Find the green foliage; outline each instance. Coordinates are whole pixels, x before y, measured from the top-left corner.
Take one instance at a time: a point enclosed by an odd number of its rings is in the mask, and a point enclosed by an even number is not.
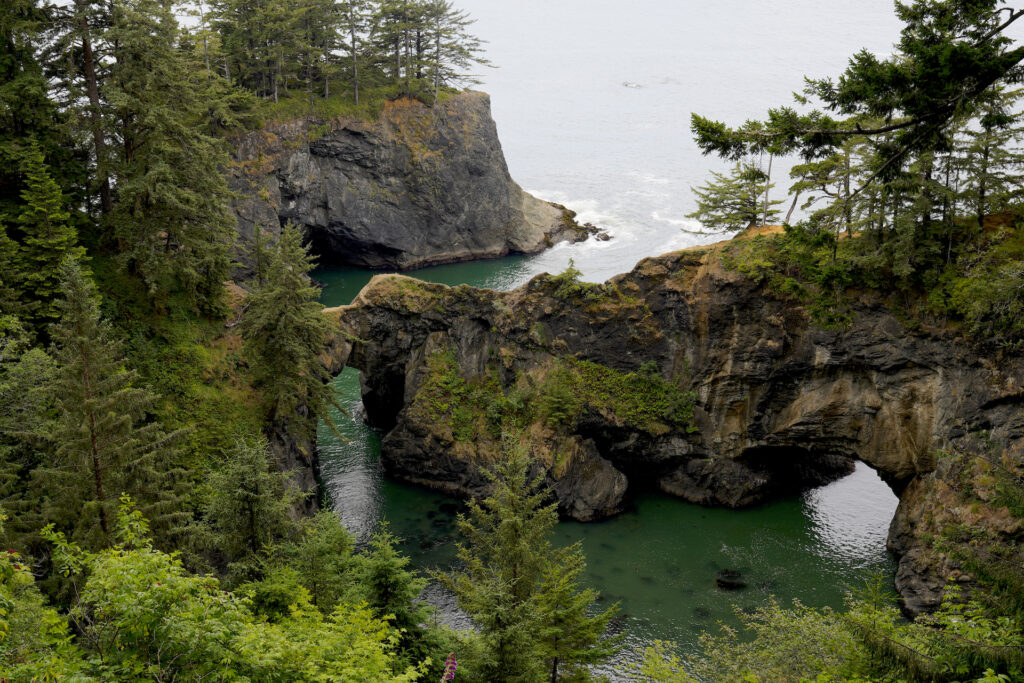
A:
[[[778,220],[778,212],[775,208],[782,201],[767,199],[766,193],[773,187],[767,174],[756,165],[736,163],[729,175],[712,172],[714,180],[699,188],[693,188],[697,201],[697,210],[686,216],[700,222],[706,229],[717,232],[738,231],[753,225],[771,224]]]
[[[330,328],[328,321],[321,313],[323,306],[318,303],[319,288],[310,281],[308,274],[314,265],[298,228],[290,225],[284,228],[269,261],[266,282],[256,287],[247,299],[247,308],[242,323],[245,351],[251,365],[255,386],[261,390],[265,415],[272,425],[291,425],[293,433],[308,436],[313,434],[317,418],[328,419],[327,406],[336,404],[327,373],[319,359]]]
[[[355,603],[363,596],[363,591],[358,581],[359,559],[353,552],[353,539],[334,511],[322,510],[312,518],[304,520],[299,538],[277,548],[274,554],[296,572],[301,583],[309,593],[311,604],[327,615],[341,602]]]
[[[301,497],[290,485],[285,474],[272,470],[266,440],[261,437],[252,439],[240,439],[209,477],[209,496],[205,511],[205,524],[212,533],[212,546],[226,555],[229,560],[235,562],[234,575],[248,578],[259,573],[258,561],[273,543],[294,531],[294,523],[290,515],[292,507]]]
[[[736,129],[694,114],[691,127],[702,151],[737,160],[746,154],[770,151],[779,154],[799,153],[804,159],[822,158],[842,145],[849,137],[867,135],[879,138],[879,176],[898,176],[901,162],[912,153],[949,147],[949,125],[960,116],[977,112],[988,90],[994,83],[1019,81],[1024,50],[1014,47],[1005,30],[1023,14],[1003,7],[1001,0],[953,0],[946,2],[915,0],[895,5],[897,15],[905,24],[894,53],[884,59],[865,49],[853,56],[840,79],[807,80],[806,95],[817,98],[826,110],[844,118],[837,118],[818,109],[802,114],[790,107],[770,108],[766,121],[750,121]],[[865,118],[885,122],[879,126],[861,125]],[[809,99],[798,96],[798,102],[805,105]]]
[[[554,549],[549,536],[557,520],[556,504],[544,504],[548,495],[538,479],[530,477],[531,460],[507,437],[505,458],[487,475],[493,485],[490,495],[480,502],[470,502],[469,515],[459,517],[459,529],[466,542],[457,547],[461,570],[437,577],[458,596],[459,604],[481,628],[485,657],[477,663],[482,681],[534,681],[549,677],[553,681],[588,675],[584,665],[601,662],[616,650],[616,642],[603,640],[604,629],[616,610],[615,606],[595,615],[588,613],[597,596],[592,591],[579,589],[577,580],[584,566],[579,545]]]
[[[224,171],[229,161],[225,144],[205,133],[201,124],[210,111],[202,99],[206,93],[189,75],[189,62],[177,48],[179,29],[169,6],[154,0],[121,0],[112,5],[112,22],[104,37],[116,46],[117,57],[102,93],[110,104],[110,124],[116,123],[123,150],[116,164],[111,164],[117,175],[117,203],[108,220],[117,241],[117,250],[128,271],[141,277],[158,306],[166,304],[171,293],[181,292],[196,311],[217,316],[223,313],[223,284],[230,271],[229,249],[235,241],[234,219],[229,208],[229,195]]]
[[[14,223],[16,231],[13,235],[17,245],[9,260],[5,274],[14,283],[23,317],[41,330],[58,316],[57,301],[59,297],[61,276],[60,265],[67,258],[80,258],[85,250],[78,246],[76,230],[70,225],[70,213],[66,208],[61,189],[52,177],[44,161],[40,147],[33,141],[20,155],[20,167],[24,176],[24,188],[21,193],[22,208]]]
[[[1024,675],[1024,631],[1020,622],[1005,616],[991,616],[976,601],[963,601],[952,587],[947,593],[939,610],[933,614],[923,616],[907,624],[897,608],[866,601],[854,603],[845,618],[876,660],[882,660],[889,671],[899,671],[912,681],[951,681],[987,675],[986,671],[991,670],[1009,674],[1013,679]]]
[[[361,583],[365,592],[367,605],[378,618],[388,618],[390,623],[399,633],[398,650],[407,662],[411,663],[424,660],[433,652],[438,656],[434,637],[423,625],[429,622],[432,610],[427,604],[417,601],[428,582],[408,567],[410,560],[399,553],[395,547],[398,539],[391,534],[385,523],[372,539],[368,551],[362,556],[361,569]]]
[[[484,377],[467,380],[460,376],[453,348],[432,353],[427,359],[426,366],[427,372],[416,398],[426,409],[432,420],[448,426],[455,440],[461,442],[471,442],[485,429],[490,435],[499,435],[504,416],[500,408],[503,404],[503,393],[495,372],[488,372]]]
[[[580,410],[587,408],[607,414],[628,425],[655,433],[661,433],[670,428],[692,431],[695,396],[692,392],[685,392],[675,383],[664,380],[654,364],[647,364],[638,371],[626,373],[593,362],[563,357],[541,387],[541,411],[550,425],[573,423]]]
[[[347,0],[340,2],[305,0],[288,5],[255,5],[237,0],[217,0],[213,5],[213,25],[219,34],[219,52],[213,57],[239,86],[269,100],[268,113],[271,118],[310,116],[325,119],[340,115],[374,116],[387,98],[406,93],[434,103],[452,87],[476,82],[469,69],[489,63],[482,55],[482,42],[467,31],[472,21],[446,0]]]
[[[249,601],[222,590],[215,578],[189,574],[175,557],[153,549],[147,538],[123,529],[116,534],[131,541],[94,554],[83,553],[56,532],[47,532],[55,546],[54,559],[59,566],[65,566],[76,580],[87,576],[71,615],[80,628],[88,665],[87,671],[102,680],[251,680],[255,681],[340,680],[413,681],[419,677],[414,667],[400,672],[391,653],[396,635],[385,622],[374,618],[362,607],[342,606],[326,618],[302,599],[302,589],[296,591],[292,609],[273,624],[253,614]],[[122,524],[133,517],[130,512],[121,515]]]
[[[110,523],[119,493],[128,492],[140,499],[160,530],[170,534],[180,514],[180,502],[173,481],[180,476],[175,442],[182,436],[179,432],[165,433],[158,422],[147,419],[157,398],[149,390],[136,386],[136,374],[124,368],[124,357],[108,323],[101,318],[98,297],[91,279],[78,263],[70,258],[62,265],[64,298],[57,304],[61,320],[53,326],[54,354],[58,370],[51,387],[58,412],[54,432],[55,449],[38,473],[51,493],[46,514],[63,529],[71,530],[72,537],[96,548],[110,543]]]

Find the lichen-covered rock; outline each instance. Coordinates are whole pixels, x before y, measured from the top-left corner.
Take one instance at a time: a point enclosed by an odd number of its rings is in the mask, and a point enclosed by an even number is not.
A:
[[[502,432],[512,431],[536,453],[564,514],[586,521],[621,511],[629,484],[643,483],[700,504],[742,507],[843,476],[857,458],[875,468],[902,499],[890,533],[890,547],[902,557],[898,584],[911,611],[932,607],[948,568],[925,551],[928,528],[917,522],[941,499],[922,492],[938,487],[935,453],[965,434],[984,429],[994,441],[1019,443],[1024,437],[1024,365],[1019,357],[980,358],[960,340],[908,331],[879,302],[861,301],[849,329],[829,330],[813,326],[802,306],[722,267],[720,247],[677,252],[639,262],[633,271],[601,285],[582,283],[568,276],[539,276],[519,289],[505,293],[424,283],[401,276],[374,277],[351,306],[328,310],[339,328],[328,361],[336,370],[347,364],[362,370],[364,399],[370,422],[386,431],[381,458],[391,475],[463,495],[481,493],[486,483],[479,469],[500,455]]]
[[[303,121],[274,125],[249,134],[239,141],[231,175],[232,189],[239,195],[235,205],[242,248],[239,257],[248,272],[254,267],[252,251],[257,239],[273,241],[286,220],[304,227],[322,262],[404,270],[442,263],[496,257],[512,253],[536,253],[562,240],[581,241],[597,231],[590,226],[578,226],[571,211],[526,194],[510,177],[490,112],[490,100],[484,93],[466,92],[430,107],[408,97],[388,103],[376,122],[347,119],[316,125]]]

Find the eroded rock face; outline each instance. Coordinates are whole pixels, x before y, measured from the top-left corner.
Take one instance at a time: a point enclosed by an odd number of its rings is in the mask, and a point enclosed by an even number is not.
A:
[[[718,248],[677,252],[641,261],[634,270],[599,287],[544,275],[509,293],[424,283],[400,276],[374,277],[351,306],[328,310],[340,330],[327,355],[335,371],[348,364],[363,371],[363,395],[370,421],[385,431],[381,458],[391,475],[460,495],[480,494],[486,485],[479,469],[500,456],[501,434],[512,414],[516,433],[536,454],[565,514],[580,520],[597,519],[621,511],[629,485],[646,482],[694,503],[739,507],[838,478],[859,458],[877,470],[902,499],[890,532],[889,547],[902,557],[898,582],[911,612],[933,606],[944,579],[943,565],[923,552],[921,520],[938,499],[926,492],[937,486],[935,452],[967,433],[984,429],[995,439],[1014,443],[1024,438],[1021,415],[1024,402],[1024,367],[1019,358],[983,359],[957,341],[906,331],[883,306],[863,300],[849,330],[827,330],[811,325],[803,308],[722,267]],[[630,404],[608,388],[638,386],[647,403]]]
[[[235,205],[242,245],[241,261],[249,272],[253,266],[252,247],[258,238],[272,242],[286,220],[304,227],[322,262],[402,270],[449,262],[538,252],[558,241],[585,239],[597,230],[575,224],[571,211],[526,194],[510,177],[491,115],[489,97],[474,91],[456,96],[432,108],[408,98],[388,103],[377,121],[340,120],[317,126],[304,122],[274,125],[246,136],[239,143],[230,181],[239,198]]]

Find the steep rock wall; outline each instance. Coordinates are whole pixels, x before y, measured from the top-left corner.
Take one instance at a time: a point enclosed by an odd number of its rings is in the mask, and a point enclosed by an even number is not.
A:
[[[388,103],[376,122],[345,119],[316,125],[306,121],[269,126],[239,140],[230,182],[238,197],[235,207],[242,246],[240,259],[248,273],[253,267],[252,249],[257,240],[272,241],[287,220],[304,227],[322,261],[370,268],[409,269],[442,263],[502,256],[511,253],[536,253],[561,240],[581,241],[597,231],[592,227],[575,224],[573,213],[524,192],[509,175],[486,93],[467,92],[430,107],[407,97]]]

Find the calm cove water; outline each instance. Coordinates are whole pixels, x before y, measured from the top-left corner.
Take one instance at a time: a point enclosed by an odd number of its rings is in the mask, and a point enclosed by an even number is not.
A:
[[[884,55],[899,35],[890,0],[714,0],[636,0],[627,4],[605,0],[458,0],[478,20],[474,31],[489,42],[488,56],[500,68],[483,70],[481,88],[491,93],[493,110],[511,173],[529,192],[565,204],[612,234],[612,241],[557,246],[544,254],[430,268],[411,275],[438,282],[509,290],[541,272],[560,272],[572,257],[586,279],[600,281],[629,269],[641,258],[715,239],[695,234],[685,214],[694,209],[690,189],[724,164],[700,156],[688,133],[691,110],[733,123],[762,116],[767,107],[789,103],[789,93],[802,89],[802,77],[838,75],[850,54],[863,47]],[[581,541],[588,560],[587,581],[609,601],[620,601],[629,659],[651,638],[674,640],[682,653],[692,651],[700,631],[716,629],[718,620],[732,621],[732,608],[762,605],[771,594],[786,603],[796,598],[809,605],[841,606],[846,589],[877,573],[894,571],[883,543],[897,500],[871,469],[860,465],[854,474],[832,485],[743,512],[701,508],[651,493],[638,496],[633,511],[599,524],[561,523],[557,529],[558,542]],[[322,476],[333,505],[350,529],[363,539],[387,519],[418,567],[447,567],[452,560],[455,504],[444,497],[383,479],[378,465],[379,437],[357,419],[337,415],[348,442],[320,430]],[[373,274],[364,271],[324,268],[317,273],[327,306],[348,303]],[[350,415],[359,415],[358,373],[347,369],[335,382]],[[715,587],[716,573],[725,568],[742,571],[749,587],[728,593]],[[780,197],[785,194],[787,163],[775,161]],[[433,595],[437,603],[450,603],[449,596]]]

